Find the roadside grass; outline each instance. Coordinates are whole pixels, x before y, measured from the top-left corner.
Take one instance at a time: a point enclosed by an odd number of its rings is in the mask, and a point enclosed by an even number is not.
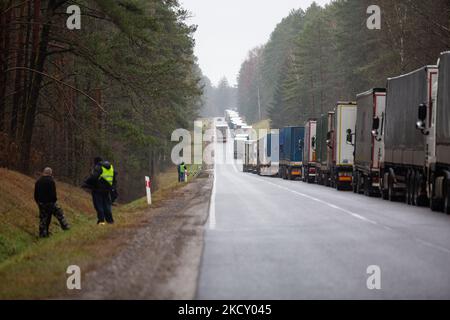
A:
[[[56,222],[52,222],[52,238],[41,240],[37,239],[38,211],[33,199],[34,179],[6,169],[0,169],[0,247],[0,299],[45,299],[59,297],[71,297],[74,293],[67,290],[66,284],[67,276],[66,271],[68,266],[75,265],[80,267],[83,275],[90,270],[100,267],[126,243],[127,235],[133,228],[145,222],[148,217],[146,197],[129,204],[114,207],[115,225],[109,226],[97,226],[95,213],[92,207],[90,195],[82,190],[64,183],[57,182],[59,201],[72,227],[70,231],[62,232]],[[157,183],[159,188],[152,197],[154,207],[158,207],[162,200],[169,198],[171,193],[185,184],[178,183],[176,167],[159,175]]]

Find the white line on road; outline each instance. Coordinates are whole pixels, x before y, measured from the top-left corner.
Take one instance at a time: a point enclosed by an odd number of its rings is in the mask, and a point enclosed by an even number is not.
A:
[[[259,179],[267,183],[282,189],[301,196],[328,206],[332,208],[345,213],[351,216],[360,220],[371,224],[380,226],[389,231],[394,231],[394,229],[388,226],[381,224],[381,225],[377,222],[350,211],[335,205],[327,202],[305,194],[290,189],[268,181],[264,179]],[[414,240],[423,245],[445,253],[450,254],[450,250],[446,248],[421,239],[417,237],[413,237]]]
[[[216,164],[214,164],[214,168],[213,175],[214,173],[213,186],[212,191],[210,204],[209,221],[209,227],[212,231],[213,230],[216,228],[216,215],[215,211],[216,187],[216,179],[217,175],[216,170]]]
[[[335,205],[319,199],[300,192],[295,191],[277,184],[270,182],[264,179],[260,179],[260,180],[277,187],[281,189],[285,190],[303,197],[323,204],[329,207],[345,213],[355,218],[366,222],[374,225],[378,225],[378,223],[377,222],[366,218],[360,215],[340,207]]]

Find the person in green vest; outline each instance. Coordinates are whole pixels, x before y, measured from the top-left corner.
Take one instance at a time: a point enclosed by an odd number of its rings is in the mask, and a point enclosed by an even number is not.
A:
[[[89,177],[85,182],[85,187],[91,189],[94,207],[97,213],[98,225],[113,224],[114,222],[112,211],[112,203],[115,196],[116,198],[117,182],[117,172],[109,161],[103,161],[103,158],[97,157],[94,161],[94,167]]]
[[[179,182],[183,182],[185,181],[186,167],[185,163],[183,161],[178,167]]]

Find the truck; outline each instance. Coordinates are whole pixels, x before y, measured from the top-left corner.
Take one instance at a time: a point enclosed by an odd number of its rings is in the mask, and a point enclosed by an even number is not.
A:
[[[316,133],[317,123],[316,119],[311,119],[306,122],[305,127],[305,140],[303,152],[303,167],[302,165],[303,171],[302,176],[304,182],[311,183],[315,182],[316,176],[316,163],[317,159],[316,152]]]
[[[380,126],[384,121],[385,116],[386,96],[386,88],[374,88],[366,92],[357,95],[357,104],[358,108],[357,115],[355,137],[355,155],[353,173],[353,191],[359,194],[363,193],[367,196],[380,196],[380,165],[383,160],[384,150],[384,139],[382,132],[384,128]]]
[[[279,135],[278,130],[272,130],[272,131],[262,136],[258,141],[258,159],[257,164],[258,168],[257,171],[259,175],[264,176],[277,176],[279,171]]]
[[[384,143],[385,147],[384,158],[381,164],[381,191],[383,199],[388,199],[392,201],[404,200],[407,204],[418,205],[424,205],[428,204],[427,175],[426,168],[435,162],[436,132],[434,124],[437,118],[434,110],[438,75],[438,69],[436,65],[428,65],[412,72],[387,80],[386,116],[384,126]]]
[[[425,136],[426,140],[426,150],[428,150],[425,173],[427,176],[427,181],[426,186],[430,207],[434,211],[443,211],[447,214],[450,214],[450,52],[445,52],[440,55],[438,63],[438,83],[434,83],[435,77],[432,73],[430,81],[432,89],[431,105],[423,104],[419,105],[417,127]]]
[[[331,150],[329,154],[331,153],[330,178],[329,186],[341,190],[352,190],[354,156],[354,140],[357,112],[357,106],[356,102],[350,102],[338,101],[330,120],[331,123],[330,130],[327,134],[327,144]]]
[[[244,146],[244,157],[243,168],[243,172],[257,173],[257,140],[246,140]]]
[[[330,185],[330,171],[332,163],[332,149],[331,140],[329,140],[329,134],[332,130],[332,126],[334,114],[334,111],[329,112],[321,115],[317,121],[316,128],[316,142],[315,140],[316,148],[316,184],[328,186]]]
[[[234,159],[237,160],[243,160],[244,150],[245,145],[245,141],[249,140],[249,135],[247,134],[237,134],[234,139]]]
[[[216,130],[217,142],[221,142],[225,143],[227,142],[228,132],[228,125],[225,123],[220,123],[216,124]]]
[[[297,178],[301,178],[302,174],[303,157],[304,139],[304,134],[305,130],[304,127],[285,127],[280,130],[279,137],[279,150],[280,160],[278,176],[285,179],[293,180]]]

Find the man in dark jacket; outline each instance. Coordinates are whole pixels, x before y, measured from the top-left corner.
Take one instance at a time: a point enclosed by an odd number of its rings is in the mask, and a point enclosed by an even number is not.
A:
[[[92,190],[93,203],[98,216],[98,225],[105,225],[105,221],[109,224],[113,224],[114,222],[112,214],[112,198],[116,197],[116,191],[117,181],[116,179],[117,173],[112,165],[108,161],[104,161],[98,157],[94,161],[94,167],[89,177],[85,182],[85,186]]]
[[[44,238],[49,236],[49,228],[53,214],[59,222],[62,229],[68,231],[70,227],[66,220],[62,209],[58,206],[57,201],[56,185],[52,176],[52,168],[45,168],[43,172],[42,177],[38,179],[35,185],[34,198],[39,208],[39,216],[40,220],[39,227],[39,237]]]

